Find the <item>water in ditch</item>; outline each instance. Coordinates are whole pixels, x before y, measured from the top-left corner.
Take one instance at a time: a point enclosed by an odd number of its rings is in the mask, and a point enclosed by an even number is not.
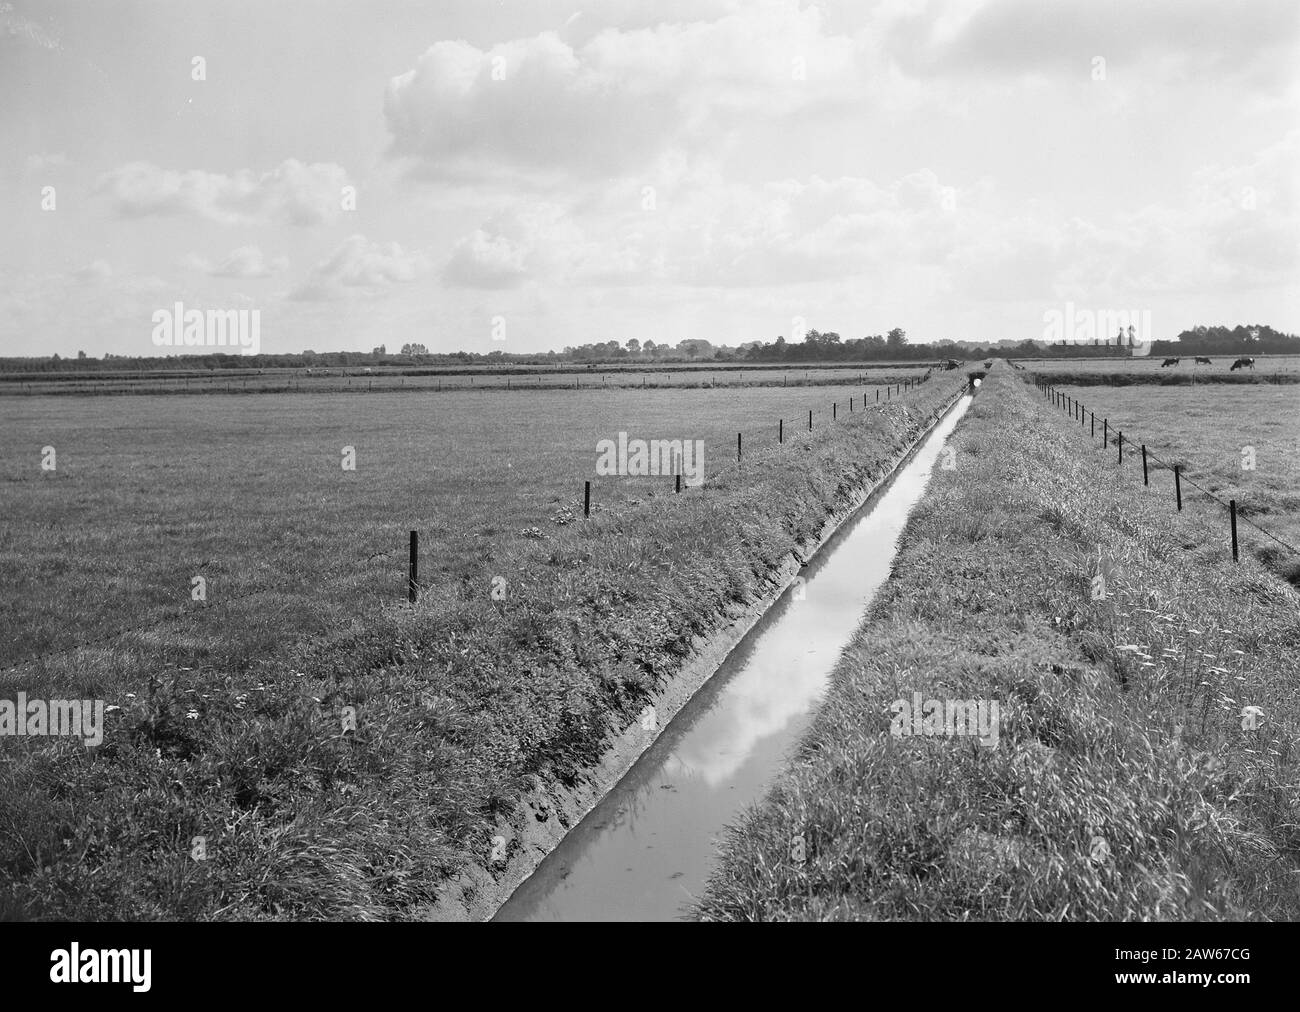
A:
[[[920,499],[946,439],[972,400],[968,394],[943,418],[889,482],[849,519],[800,574],[805,583],[792,585],[733,650],[716,673],[661,732],[655,742],[601,802],[564,839],[498,911],[495,920],[673,920],[702,889],[715,856],[715,840],[745,806],[758,801],[809,724],[836,660],[856,629],[875,592],[888,578],[898,539],[912,508]]]

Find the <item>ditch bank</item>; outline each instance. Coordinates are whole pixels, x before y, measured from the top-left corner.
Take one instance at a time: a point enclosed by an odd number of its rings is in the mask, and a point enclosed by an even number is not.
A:
[[[652,711],[614,735],[597,763],[576,783],[568,786],[554,778],[538,778],[509,816],[501,817],[494,830],[487,861],[468,867],[446,885],[437,902],[418,914],[433,920],[482,920],[491,919],[569,835],[606,797],[660,739],[660,735],[714,677],[736,649],[773,608],[821,551],[876,498],[973,387],[961,386],[929,414],[913,420],[881,471],[859,487],[830,514],[816,535],[805,539],[767,575],[762,592],[745,602],[728,604],[714,615],[707,630],[695,637],[677,672],[647,702]],[[504,860],[492,861],[493,852],[506,855]]]
[[[1237,565],[1201,518],[1152,495],[1009,370],[996,368],[950,444],[956,467],[938,471],[907,524],[892,577],[836,667],[831,688],[798,752],[759,804],[735,820],[696,915],[704,920],[1295,920],[1300,904],[1295,884],[1300,806],[1294,790],[1300,707],[1293,662],[1300,643],[1300,607],[1293,591],[1249,558]],[[929,705],[978,701],[999,706],[998,731],[987,744],[938,726],[895,723],[896,707],[917,695]]]

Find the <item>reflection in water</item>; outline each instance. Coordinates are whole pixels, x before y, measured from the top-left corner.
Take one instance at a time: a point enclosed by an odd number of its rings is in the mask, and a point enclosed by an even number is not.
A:
[[[745,806],[759,800],[807,726],[837,658],[853,634],[877,588],[888,578],[898,539],[910,511],[921,496],[944,441],[971,402],[966,395],[936,429],[891,483],[848,522],[801,573],[805,581],[801,595],[792,586],[734,650],[711,680],[693,698],[603,801],[569,834],[497,913],[497,920],[666,920],[674,918],[706,881],[718,833]]]

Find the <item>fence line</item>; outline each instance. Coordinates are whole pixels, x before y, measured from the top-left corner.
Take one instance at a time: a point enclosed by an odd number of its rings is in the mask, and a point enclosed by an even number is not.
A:
[[[1225,500],[1219,495],[1190,478],[1182,467],[1165,460],[1148,448],[1146,444],[1141,444],[1143,460],[1144,484],[1150,484],[1146,479],[1146,460],[1148,456],[1174,473],[1178,510],[1182,508],[1181,482],[1185,481],[1203,494],[1228,510],[1231,524],[1234,560],[1237,560],[1236,523],[1241,520],[1295,555],[1300,556],[1300,549],[1290,544],[1240,513],[1236,499]],[[1067,403],[1072,402],[1093,416],[1093,433],[1095,438],[1095,413],[1085,407],[1081,403],[1058,392],[1054,386],[1036,374],[1031,374],[1035,385],[1055,405],[1068,412]],[[1109,446],[1108,419],[1103,419],[1103,446]],[[1123,433],[1119,432],[1118,463],[1122,463]]]
[[[193,608],[182,604],[173,612],[156,619],[109,632],[64,646],[32,654],[0,670],[0,674],[9,674],[34,663],[103,644],[128,635],[147,631],[197,616],[213,608],[224,607],[256,595],[275,591],[276,587],[257,587]],[[342,575],[351,575],[359,565],[365,565],[377,559],[397,555],[401,550],[400,546],[380,552],[376,552],[356,562],[345,563],[333,571],[313,581],[318,586],[331,583]],[[418,535],[412,530],[411,535],[407,585],[408,600],[414,601],[418,593],[417,573],[418,559]],[[900,387],[906,386],[909,392],[929,380],[933,370],[923,376],[899,382]],[[705,484],[727,473],[731,465],[726,465],[710,473],[706,473],[703,480]],[[590,517],[590,481],[585,483],[584,516]],[[778,419],[778,446],[783,438],[786,419]],[[681,473],[676,475],[676,491],[681,492]],[[865,411],[866,397],[865,391],[862,396]]]

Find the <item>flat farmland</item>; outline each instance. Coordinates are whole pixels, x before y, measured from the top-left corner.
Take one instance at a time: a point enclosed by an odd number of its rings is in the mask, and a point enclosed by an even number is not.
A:
[[[359,397],[23,398],[2,405],[7,444],[0,493],[5,512],[3,630],[8,663],[141,622],[154,624],[0,672],[6,695],[105,700],[102,748],[63,738],[0,738],[0,917],[377,919],[424,916],[446,882],[489,856],[498,819],[528,820],[518,803],[535,783],[575,784],[721,616],[769,586],[773,574],[890,465],[966,384],[962,372],[940,376],[877,408],[843,410],[860,389],[644,390]],[[677,497],[668,478],[594,478],[592,518],[582,520],[582,482],[594,477],[597,440],[629,438],[703,439],[708,482]],[[421,601],[404,604],[407,530],[422,531]],[[188,600],[193,576],[207,577],[207,603]],[[43,446],[55,446],[57,470],[39,471]],[[211,855],[199,868],[190,851],[200,835]],[[735,431],[746,434],[744,465],[734,465]],[[342,447],[356,449],[356,471],[341,469]],[[776,447],[776,423],[786,418],[786,444]]]
[[[1174,498],[1172,466],[1181,466],[1184,508],[1210,509],[1224,515],[1222,529],[1226,538],[1229,528],[1225,509],[1198,493],[1191,481],[1227,500],[1236,498],[1240,517],[1253,521],[1292,546],[1300,547],[1300,389],[1295,386],[1205,384],[1196,387],[1138,386],[1070,386],[1067,393],[1097,415],[1097,443],[1100,447],[1103,418],[1109,419],[1111,439],[1122,429],[1126,439],[1125,465],[1134,467],[1141,481],[1140,444],[1164,461],[1149,460],[1151,493]],[[1300,581],[1300,557],[1241,522],[1238,536],[1265,562],[1293,583]]]
[[[111,371],[73,376],[11,373],[0,378],[0,395],[198,393],[258,394],[294,393],[471,392],[482,390],[573,390],[635,388],[699,388],[777,386],[832,386],[858,383],[873,387],[922,377],[933,364],[904,362],[836,365],[815,364],[780,367],[749,367],[732,364],[675,364],[668,368],[602,366],[597,368],[503,367],[499,370],[481,367],[461,369],[408,369],[380,366],[367,375],[361,367],[324,367],[311,370],[277,368],[216,370],[200,373],[120,375]]]
[[[819,427],[830,422],[833,402],[847,415],[851,395],[861,411],[863,387],[797,388],[468,392],[452,397],[385,394],[312,396],[25,399],[0,403],[0,421],[8,435],[0,486],[6,523],[0,538],[0,559],[9,574],[0,595],[9,632],[0,648],[0,665],[181,612],[201,621],[203,609],[191,607],[191,581],[204,577],[209,609],[225,609],[233,599],[255,616],[282,611],[289,629],[335,621],[330,610],[400,597],[404,590],[407,531],[422,531],[423,579],[434,585],[464,579],[486,542],[581,515],[583,482],[591,479],[596,512],[672,490],[672,478],[596,477],[596,443],[617,437],[703,440],[705,469],[711,473],[733,461],[738,431],[751,455],[776,444],[779,418],[789,436],[806,427],[808,409]],[[221,619],[223,649],[262,651],[275,627],[259,622],[242,626],[254,639],[231,636],[228,616]],[[41,450],[55,449],[55,471],[41,471]],[[342,452],[355,448],[355,470],[343,470]]]
[[[1211,365],[1195,364],[1195,353],[1180,355],[1179,365],[1163,366],[1165,356],[1155,355],[1140,357],[1024,359],[1016,362],[1030,372],[1039,373],[1057,383],[1087,384],[1091,382],[1124,385],[1132,383],[1186,385],[1205,383],[1259,384],[1300,382],[1300,356],[1272,355],[1257,355],[1255,369],[1230,370],[1238,355],[1210,353]]]

